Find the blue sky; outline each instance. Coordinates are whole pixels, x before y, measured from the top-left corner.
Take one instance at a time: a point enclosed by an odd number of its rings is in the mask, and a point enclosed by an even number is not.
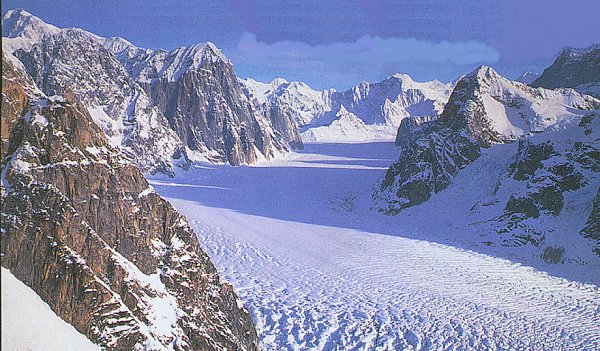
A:
[[[417,80],[436,79],[450,81],[482,64],[490,65],[506,76],[514,78],[526,70],[540,71],[550,63],[563,46],[583,47],[600,42],[600,0],[543,1],[539,0],[467,0],[463,1],[431,0],[262,1],[258,0],[162,1],[96,1],[24,1],[2,0],[3,10],[21,7],[48,22],[60,27],[80,27],[103,36],[121,36],[141,47],[169,49],[198,42],[212,41],[233,61],[238,76],[268,81],[278,77],[303,81],[315,88],[347,89],[361,81],[378,81],[393,73],[408,73]]]

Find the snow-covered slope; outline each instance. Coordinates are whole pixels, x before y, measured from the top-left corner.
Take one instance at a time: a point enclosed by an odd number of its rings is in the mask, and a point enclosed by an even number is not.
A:
[[[8,10],[2,18],[2,39],[3,49],[12,52],[20,48],[30,50],[31,46],[45,37],[58,33],[60,29],[52,25],[46,23],[22,9]]]
[[[416,117],[435,116],[441,112],[451,92],[452,84],[443,84],[437,81],[423,82],[416,82],[404,74],[395,74],[380,82],[374,83],[363,82],[351,89],[341,92],[333,90],[315,91],[305,84],[298,82],[288,82],[282,79],[277,79],[270,83],[261,83],[248,79],[242,81],[251,97],[270,108],[276,108],[289,111],[300,128],[303,140],[311,142],[320,141],[334,142],[341,141],[392,140],[402,119],[409,116]],[[363,123],[357,123],[339,119],[350,113]],[[350,130],[356,128],[355,132]]]
[[[337,112],[334,120],[329,124],[330,125],[310,128],[303,133],[303,140],[309,142],[348,142],[365,140],[369,140],[372,136],[365,123],[354,114],[347,111],[343,104]]]
[[[41,350],[50,351],[79,350],[83,351],[92,350],[100,350],[100,347],[94,344],[72,326],[57,316],[47,304],[32,290],[12,275],[8,269],[1,268],[1,294],[2,332],[2,350]]]
[[[513,141],[524,136],[542,132],[548,129],[560,129],[570,124],[577,123],[579,118],[585,114],[587,110],[600,108],[600,100],[579,93],[572,89],[560,89],[552,90],[540,88],[533,88],[521,83],[511,81],[501,76],[490,67],[482,66],[460,79],[453,91],[449,101],[439,119],[440,123],[455,129],[466,128],[470,136],[477,140],[483,146]]]
[[[596,237],[582,234],[591,211],[600,181],[598,175],[599,153],[598,113],[592,109],[600,109],[600,101],[589,96],[583,96],[571,89],[546,90],[508,81],[488,67],[482,67],[460,79],[444,111],[437,120],[420,124],[404,122],[397,139],[402,148],[398,161],[391,165],[374,190],[375,208],[387,214],[397,214],[411,207],[423,208],[433,200],[440,210],[456,196],[445,189],[456,184],[468,186],[474,177],[472,169],[482,162],[496,163],[483,177],[493,180],[492,188],[476,186],[463,201],[472,207],[463,215],[480,236],[486,236],[493,245],[531,245],[541,250],[548,261],[563,262],[569,254],[590,256],[597,247]],[[510,143],[516,140],[520,141],[508,148],[497,144]],[[486,161],[478,161],[485,156]]]
[[[288,110],[294,119],[299,128],[303,129],[309,125],[314,118],[321,115],[326,112],[331,110],[331,96],[336,91],[332,89],[321,91],[314,90],[304,83],[300,82],[288,82],[282,78],[278,78],[269,83],[261,83],[249,78],[241,81],[249,97],[255,99],[261,104],[265,104],[276,108]]]
[[[135,46],[122,38],[115,37],[104,39],[104,45],[109,50],[122,62],[127,69],[134,80],[140,83],[152,83],[159,79],[163,78],[169,81],[178,81],[184,73],[190,70],[196,70],[202,67],[206,61],[214,62],[220,60],[230,63],[229,59],[212,43],[209,42],[191,45],[177,48],[171,51],[142,49]]]

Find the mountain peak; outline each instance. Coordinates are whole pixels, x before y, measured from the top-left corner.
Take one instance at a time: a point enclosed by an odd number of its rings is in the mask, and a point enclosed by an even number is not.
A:
[[[410,75],[402,73],[396,73],[392,75],[392,77],[396,78],[402,81],[414,82],[414,81]]]
[[[530,84],[534,87],[542,87],[551,89],[568,87],[573,88],[583,84],[600,81],[600,70],[597,69],[600,64],[600,44],[595,44],[585,48],[576,48],[568,47],[563,49],[551,65],[545,69],[540,77]]]
[[[486,79],[484,78],[495,78],[499,76],[495,70],[491,67],[484,65],[480,65],[480,66],[466,76]]]
[[[2,36],[9,38],[23,37],[29,39],[35,39],[45,35],[50,35],[60,31],[60,29],[52,25],[46,23],[37,17],[20,8],[7,11],[5,15],[2,18]]]
[[[600,44],[593,44],[585,48],[583,48],[567,47],[563,48],[559,54],[559,56],[572,56],[570,57],[577,56],[585,55],[595,50],[600,50]]]

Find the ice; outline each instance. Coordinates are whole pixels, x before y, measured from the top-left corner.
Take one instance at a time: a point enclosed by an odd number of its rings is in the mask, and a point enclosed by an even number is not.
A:
[[[571,349],[593,349],[600,341],[600,291],[598,287],[599,265],[590,262],[584,267],[575,263],[549,266],[526,255],[528,249],[487,247],[482,245],[477,232],[464,221],[470,205],[465,199],[475,192],[494,187],[496,178],[490,176],[509,163],[513,144],[495,147],[475,162],[463,179],[430,199],[432,204],[410,209],[393,218],[369,211],[371,187],[398,155],[398,149],[387,141],[363,144],[308,143],[304,151],[270,163],[249,167],[233,167],[207,164],[169,180],[156,176],[150,179],[153,186],[187,216],[222,277],[231,283],[255,320],[264,350],[399,349],[428,349],[443,345],[450,349],[471,349],[484,346],[490,349],[546,349],[555,347]]]

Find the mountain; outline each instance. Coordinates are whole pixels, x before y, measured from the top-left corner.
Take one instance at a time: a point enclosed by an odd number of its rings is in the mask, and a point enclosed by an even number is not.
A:
[[[41,89],[49,95],[62,93],[68,87],[84,104],[94,119],[109,137],[114,146],[120,146],[127,155],[146,172],[159,172],[174,175],[175,165],[187,169],[192,161],[228,162],[234,165],[255,162],[259,159],[270,159],[295,147],[302,147],[297,129],[288,116],[263,111],[252,104],[243,93],[230,61],[211,43],[192,45],[170,51],[141,49],[121,38],[103,38],[79,29],[58,29],[21,10],[16,10],[3,16],[3,27],[8,35],[23,42],[27,37],[27,45],[13,45],[5,48],[20,59]],[[27,36],[32,32],[43,34]]]
[[[301,130],[305,129],[315,117],[331,110],[331,96],[336,91],[332,89],[321,91],[314,90],[306,84],[301,82],[289,82],[282,78],[278,78],[269,83],[260,83],[249,78],[244,80],[240,80],[245,89],[246,93],[251,99],[255,99],[258,103],[267,106],[267,109],[287,110]]]
[[[534,87],[555,88],[574,88],[578,91],[600,97],[600,45],[596,44],[584,49],[568,48],[563,49],[553,63],[553,64],[546,68],[540,77],[530,84]]]
[[[491,68],[483,66],[459,80],[440,118],[427,121],[404,119],[396,141],[402,147],[398,162],[392,164],[375,188],[373,197],[377,211],[392,215],[435,198],[440,207],[455,200],[443,200],[446,188],[454,183],[469,185],[474,175],[466,170],[478,163],[485,179],[497,179],[490,193],[468,192],[474,196],[461,200],[474,202],[470,215],[473,225],[483,232],[493,232],[503,237],[501,245],[542,245],[546,239],[567,232],[569,237],[575,234],[598,240],[597,236],[591,233],[597,224],[590,212],[600,181],[597,170],[600,163],[598,144],[599,139],[598,114],[594,109],[600,109],[600,100],[580,94],[571,89],[550,90],[530,87],[501,77]],[[562,260],[562,254],[548,249],[548,261]],[[586,210],[573,210],[583,205]],[[501,148],[503,144],[510,144],[509,148]],[[506,162],[508,155],[512,156],[512,161]],[[571,227],[565,227],[564,223],[572,223]],[[518,140],[517,145],[511,143]]]
[[[527,71],[517,78],[515,81],[518,82],[525,84],[530,84],[538,78],[540,77],[540,75],[536,73]]]
[[[101,38],[80,29],[60,29],[46,24],[34,16],[22,10],[8,11],[3,18],[3,29],[15,39],[32,38],[23,46],[12,45],[13,53],[21,60],[39,88],[47,95],[62,94],[68,89],[84,104],[96,122],[108,136],[113,146],[119,146],[144,172],[173,174],[175,164],[185,168],[189,166],[182,143],[169,127],[166,119],[152,103],[141,87],[130,78],[125,70],[109,51],[103,47]],[[41,35],[28,35],[35,30]],[[11,48],[3,45],[3,49],[11,52]]]
[[[441,112],[451,92],[452,84],[443,84],[437,81],[423,82],[416,82],[406,74],[395,74],[380,82],[374,83],[363,82],[351,89],[340,92],[333,90],[315,91],[302,82],[288,82],[282,79],[277,79],[270,83],[261,83],[249,79],[242,81],[250,95],[257,101],[268,108],[288,111],[299,126],[304,141],[360,141],[376,139],[393,139],[401,120],[409,116],[417,117],[434,116]],[[347,119],[348,113],[360,120],[360,124],[355,121],[349,123]],[[344,116],[344,120],[339,120]]]
[[[479,157],[482,149],[498,144],[509,143],[530,135],[547,131],[562,129],[577,122],[588,110],[600,108],[600,101],[589,96],[583,96],[571,89],[551,90],[540,88],[532,88],[517,82],[512,82],[501,76],[489,67],[482,66],[472,72],[464,76],[456,85],[444,110],[439,117],[429,122],[417,123],[408,118],[403,121],[396,140],[398,145],[403,145],[399,161],[391,166],[376,192],[375,198],[381,201],[380,211],[395,213],[405,208],[417,205],[429,199],[432,193],[437,193],[444,189],[458,172]]]
[[[137,48],[120,38],[109,38],[104,44],[120,61],[130,75],[147,93],[162,113],[167,117],[170,126],[184,143],[190,156],[194,159],[207,159],[220,162],[226,161],[234,165],[255,163],[259,158],[271,159],[294,148],[301,148],[302,144],[296,126],[287,114],[263,109],[254,103],[244,94],[242,85],[237,79],[232,63],[215,45],[209,42],[175,49],[169,52],[164,50],[153,51]]]
[[[535,89],[520,83],[511,81],[501,76],[489,67],[482,66],[473,72],[463,77],[456,86],[446,107],[439,118],[439,122],[455,130],[466,129],[470,137],[474,138],[481,146],[488,147],[494,144],[510,142],[525,136],[551,129],[561,128],[573,122],[574,118],[583,114],[585,110],[600,108],[599,100],[586,95],[582,95],[571,89],[551,90],[540,88]]]
[[[2,72],[3,96],[2,126],[11,128],[3,135],[2,180],[2,266],[37,293],[57,315],[93,342],[106,349],[189,350],[195,349],[218,350],[224,349],[257,350],[258,343],[252,320],[230,286],[222,282],[184,217],[154,191],[137,167],[111,145],[82,103],[68,90],[62,95],[46,96],[33,82],[17,59],[3,50]]]
[[[48,36],[58,33],[60,29],[52,25],[46,23],[22,9],[17,9],[13,10],[8,10],[2,18],[2,39],[3,49],[12,52],[19,48],[23,48],[29,50],[33,44]]]

